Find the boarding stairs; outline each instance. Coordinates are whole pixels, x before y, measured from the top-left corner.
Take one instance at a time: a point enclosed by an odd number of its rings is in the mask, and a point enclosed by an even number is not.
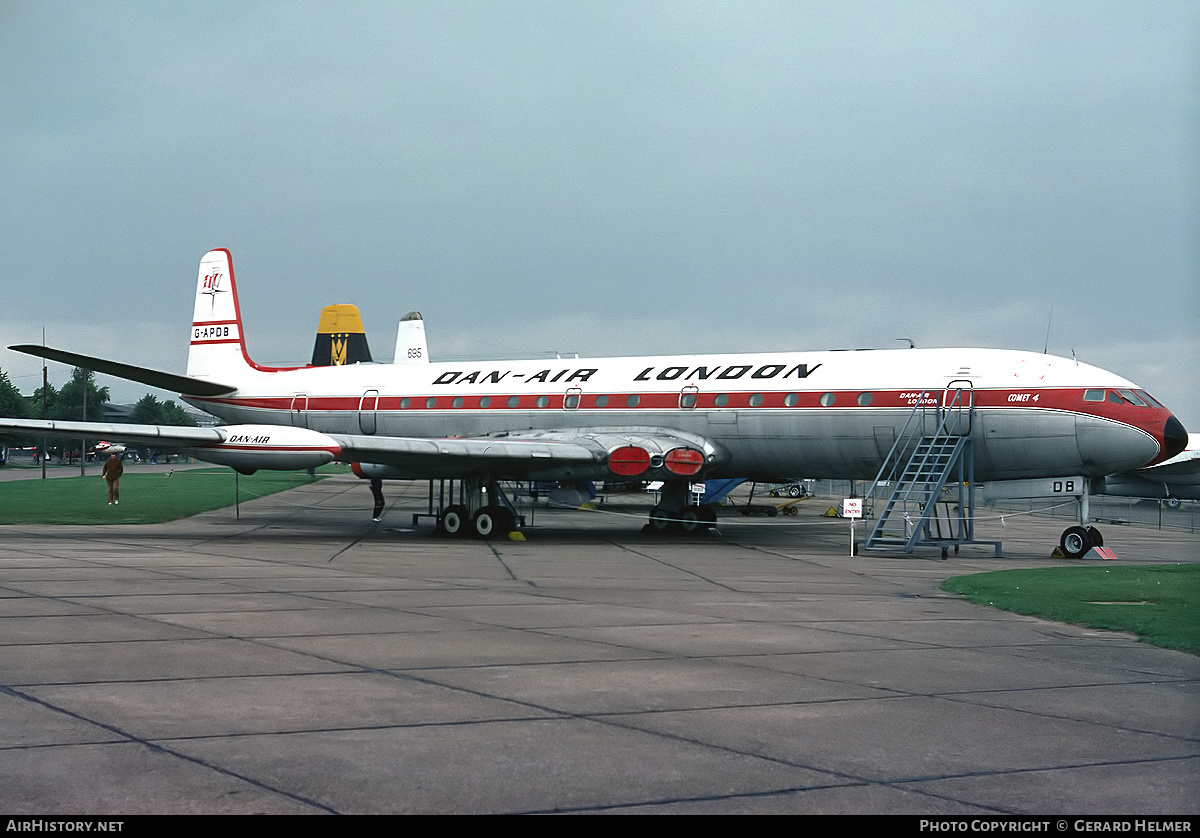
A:
[[[969,386],[952,385],[943,391],[922,391],[865,498],[863,507],[874,522],[863,545],[867,549],[900,549],[909,554],[918,546],[937,546],[945,559],[951,545],[957,553],[961,544],[978,543],[974,537],[974,415],[973,392]],[[985,542],[996,547],[996,555],[1000,555],[1000,542]]]

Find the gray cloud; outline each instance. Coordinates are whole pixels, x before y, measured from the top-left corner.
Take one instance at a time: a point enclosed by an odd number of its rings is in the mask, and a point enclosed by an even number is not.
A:
[[[868,3],[864,4],[444,3],[89,5],[17,1],[0,6],[0,202],[6,342],[40,339],[86,351],[107,342],[90,327],[105,323],[123,360],[181,367],[196,261],[211,246],[233,250],[251,348],[266,360],[304,360],[320,306],[343,300],[362,306],[377,354],[389,356],[398,314],[414,307],[426,312],[433,351],[516,355],[556,349],[595,353],[889,346],[902,334],[924,344],[1042,348],[1053,308],[1049,350],[1110,368],[1148,387],[1193,426],[1200,424],[1196,385],[1200,210],[1200,9],[1181,3]],[[0,362],[27,391],[36,385],[36,363],[5,352]]]

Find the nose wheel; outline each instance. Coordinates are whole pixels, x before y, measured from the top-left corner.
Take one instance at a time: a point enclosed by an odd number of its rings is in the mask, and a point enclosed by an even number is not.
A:
[[[1099,530],[1091,526],[1072,526],[1063,531],[1060,540],[1060,548],[1065,557],[1071,559],[1080,558],[1093,548],[1103,546],[1103,538]]]

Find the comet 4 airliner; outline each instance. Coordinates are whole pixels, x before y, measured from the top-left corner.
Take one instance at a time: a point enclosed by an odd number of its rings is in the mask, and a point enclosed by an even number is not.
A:
[[[780,481],[799,477],[874,479],[915,406],[942,403],[967,392],[974,414],[974,480],[982,482],[1074,475],[1097,478],[1162,462],[1183,450],[1188,434],[1171,412],[1134,383],[1105,370],[1067,359],[1031,352],[974,348],[817,351],[485,362],[402,362],[271,368],[254,363],[247,353],[230,252],[215,248],[200,260],[186,376],[40,346],[20,345],[13,349],[180,393],[184,399],[227,423],[214,429],[0,419],[0,431],[106,438],[187,449],[198,458],[249,473],[259,469],[304,469],[335,461],[352,462],[360,475],[398,479],[452,478],[474,489],[440,513],[440,528],[451,534],[491,535],[510,531],[516,523],[496,484],[507,479],[565,480],[638,479],[665,481],[660,503],[649,513],[652,526],[704,527],[716,520],[712,508],[692,504],[689,484],[709,478],[732,477]]]

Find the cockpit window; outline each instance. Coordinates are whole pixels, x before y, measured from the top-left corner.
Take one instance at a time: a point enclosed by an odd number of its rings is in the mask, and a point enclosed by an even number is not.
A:
[[[1089,389],[1084,392],[1083,400],[1090,402],[1103,402],[1105,399],[1105,390],[1101,389]]]
[[[1131,390],[1125,389],[1120,390],[1113,390],[1108,392],[1108,401],[1115,404],[1129,404],[1137,406],[1148,406],[1145,401]]]
[[[1150,406],[1165,409],[1165,407],[1144,390],[1136,390],[1134,392],[1144,399]]]

